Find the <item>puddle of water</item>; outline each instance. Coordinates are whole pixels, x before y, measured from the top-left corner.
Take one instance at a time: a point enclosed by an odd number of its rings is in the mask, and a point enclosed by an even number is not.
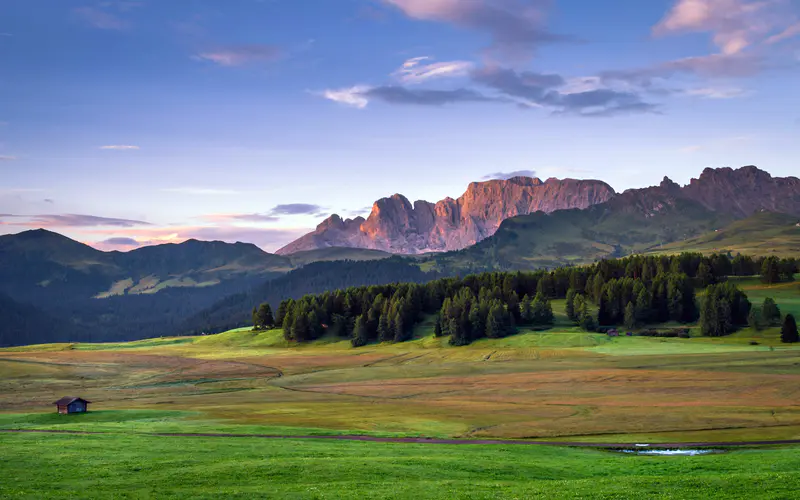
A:
[[[661,456],[694,456],[712,454],[723,453],[723,450],[707,449],[621,449],[616,452],[638,455]]]

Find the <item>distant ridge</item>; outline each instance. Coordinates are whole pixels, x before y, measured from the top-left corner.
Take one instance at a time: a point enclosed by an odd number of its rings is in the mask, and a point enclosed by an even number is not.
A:
[[[777,178],[754,166],[738,168],[705,169],[700,176],[683,187],[666,177],[659,186],[628,190],[618,195],[607,183],[595,180],[551,179],[543,181],[537,178],[519,177],[470,184],[465,194],[456,200],[449,198],[434,204],[419,200],[412,205],[404,196],[398,194],[376,201],[369,217],[344,220],[335,214],[320,224],[316,230],[280,249],[277,253],[283,255],[329,247],[347,247],[373,249],[399,254],[414,254],[465,249],[495,234],[505,220],[538,212],[553,213],[563,210],[591,208],[613,200],[621,200],[612,207],[621,212],[646,209],[655,214],[660,208],[653,201],[654,196],[667,200],[681,200],[701,206],[722,220],[728,218],[743,218],[762,210],[800,216],[800,181],[795,177]]]
[[[299,252],[328,247],[349,247],[373,249],[399,254],[412,254],[458,250],[474,244],[493,234],[505,219],[540,211],[549,213],[557,210],[588,207],[608,200],[615,195],[613,188],[604,182],[595,180],[557,179],[553,178],[543,181],[537,178],[515,177],[510,179],[471,183],[464,194],[457,199],[447,198],[436,203],[417,201],[412,204],[407,198],[399,194],[376,201],[369,217],[343,220],[337,215],[333,215],[318,226],[316,230],[277,251],[278,255],[288,255]]]

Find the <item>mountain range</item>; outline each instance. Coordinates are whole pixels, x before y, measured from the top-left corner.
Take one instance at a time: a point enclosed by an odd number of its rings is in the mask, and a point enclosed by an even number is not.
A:
[[[312,233],[283,248],[280,255],[269,254],[251,244],[195,241],[147,247],[127,252],[103,252],[50,231],[38,230],[0,237],[0,345],[36,342],[129,340],[156,336],[213,331],[247,324],[252,306],[267,300],[275,305],[282,299],[335,288],[400,281],[420,282],[444,276],[495,270],[525,270],[591,262],[632,253],[695,251],[738,251],[755,254],[800,255],[800,179],[776,178],[756,167],[705,169],[699,177],[683,187],[665,177],[659,185],[617,193],[604,182],[517,177],[507,180],[472,183],[461,198],[412,204],[400,194],[377,201],[369,218],[344,221],[334,214]]]
[[[312,232],[278,250],[279,255],[290,255],[296,252],[333,247],[347,247],[371,249],[406,255],[461,250],[492,236],[506,219],[540,212],[546,214],[572,209],[585,209],[617,200],[603,209],[637,212],[649,218],[680,200],[694,203],[710,211],[732,218],[746,217],[760,210],[800,215],[800,181],[796,178],[774,178],[768,173],[752,166],[735,169],[705,169],[699,177],[682,187],[667,178],[656,188],[634,189],[618,194],[607,184],[598,180],[550,179],[543,181],[537,178],[521,177],[472,183],[459,199],[446,198],[434,204],[426,201],[410,202],[405,196],[398,194],[376,201],[368,218],[343,219],[335,214],[324,221]]]

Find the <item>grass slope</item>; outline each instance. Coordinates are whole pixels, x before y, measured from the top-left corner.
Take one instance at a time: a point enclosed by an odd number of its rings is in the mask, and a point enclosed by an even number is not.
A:
[[[734,254],[739,253],[747,255],[773,255],[783,257],[793,257],[800,254],[800,219],[794,216],[767,212],[760,212],[746,219],[734,222],[726,227],[686,240],[672,243],[658,248],[651,249],[650,253],[670,253],[693,252],[709,253],[730,252]]]

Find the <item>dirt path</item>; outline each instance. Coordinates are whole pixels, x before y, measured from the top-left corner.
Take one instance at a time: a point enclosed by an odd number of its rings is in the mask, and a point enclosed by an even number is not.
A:
[[[365,442],[420,444],[459,445],[525,445],[603,448],[644,448],[634,443],[603,443],[560,441],[469,439],[409,438],[376,437],[372,436],[346,435],[335,436],[327,435],[316,436],[310,435],[274,435],[252,434],[212,433],[130,433],[138,435],[153,437],[196,437],[219,438],[237,438],[323,440],[358,441]],[[789,440],[775,440],[728,442],[700,442],[656,443],[650,444],[646,447],[657,449],[759,446],[800,444],[800,438]],[[53,434],[82,435],[95,435],[116,434],[112,432],[24,429],[0,429],[4,433],[30,433]]]

